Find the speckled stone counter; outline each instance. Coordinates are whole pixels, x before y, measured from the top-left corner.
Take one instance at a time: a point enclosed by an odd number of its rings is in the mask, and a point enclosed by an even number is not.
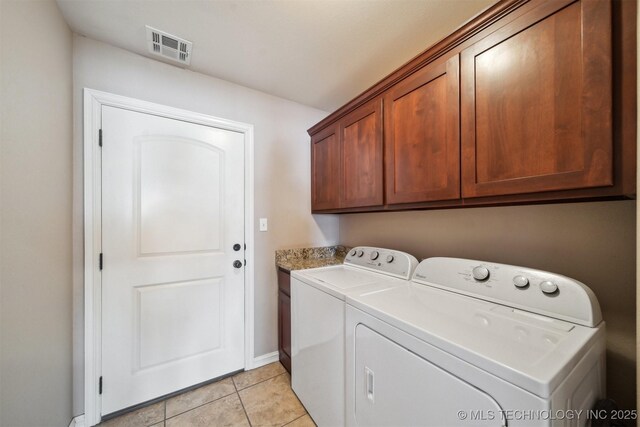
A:
[[[295,270],[313,268],[331,265],[342,264],[349,248],[340,245],[335,246],[308,248],[301,248],[276,250],[275,258],[276,266],[289,272]]]

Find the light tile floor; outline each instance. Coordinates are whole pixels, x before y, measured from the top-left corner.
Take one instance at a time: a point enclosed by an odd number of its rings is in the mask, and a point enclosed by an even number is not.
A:
[[[277,362],[253,370],[240,373],[232,377],[221,380],[104,422],[99,427],[184,427],[234,426],[315,427],[314,423],[290,387],[290,377],[281,364]]]

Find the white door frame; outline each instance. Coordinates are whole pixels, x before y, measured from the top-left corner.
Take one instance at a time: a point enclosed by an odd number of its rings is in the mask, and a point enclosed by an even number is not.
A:
[[[110,106],[129,110],[237,132],[244,134],[245,162],[245,234],[246,252],[244,311],[245,334],[244,363],[246,370],[254,368],[254,238],[253,215],[254,187],[253,178],[254,162],[253,139],[253,125],[228,120],[131,98],[90,89],[84,88],[84,282],[84,393],[85,423],[91,427],[101,421],[101,398],[98,392],[98,384],[101,373],[101,273],[99,269],[99,255],[102,247],[101,162],[101,149],[99,145],[99,131],[101,127],[101,106]]]

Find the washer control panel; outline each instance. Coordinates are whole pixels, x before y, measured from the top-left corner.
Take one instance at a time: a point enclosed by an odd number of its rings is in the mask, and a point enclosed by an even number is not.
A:
[[[343,263],[350,265],[359,267],[407,280],[410,279],[418,263],[417,259],[411,255],[405,252],[389,249],[370,247],[355,247],[349,251]]]
[[[422,261],[415,270],[412,280],[415,283],[432,286],[543,315],[591,327],[596,326],[602,319],[600,308],[597,299],[592,291],[581,282],[561,275],[534,269],[495,263],[453,258],[429,258]]]

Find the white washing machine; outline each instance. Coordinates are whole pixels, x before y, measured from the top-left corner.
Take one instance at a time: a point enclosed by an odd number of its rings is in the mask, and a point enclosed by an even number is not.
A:
[[[605,397],[605,327],[597,300],[592,291],[582,283],[563,276],[528,268],[453,258],[430,258],[419,263],[409,284],[380,291],[347,296],[346,325],[346,424],[352,426],[511,426],[588,425],[588,413],[597,399]]]
[[[406,285],[418,263],[414,257],[406,253],[387,249],[367,247],[357,247],[350,251],[342,265],[294,271],[291,275],[291,305],[292,315],[291,328],[292,350],[292,388],[318,426],[323,427],[344,426],[345,422],[345,351],[345,295],[363,292],[369,293]]]

